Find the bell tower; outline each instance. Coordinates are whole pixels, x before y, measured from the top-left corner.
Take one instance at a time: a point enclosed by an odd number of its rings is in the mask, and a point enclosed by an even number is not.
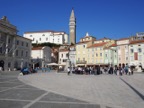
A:
[[[75,44],[76,42],[76,19],[74,13],[74,9],[72,9],[69,22],[69,32],[70,40],[70,44]]]

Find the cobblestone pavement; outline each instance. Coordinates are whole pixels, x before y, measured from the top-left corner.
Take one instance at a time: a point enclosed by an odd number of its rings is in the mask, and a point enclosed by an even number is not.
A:
[[[105,75],[107,74],[97,76],[91,75],[73,75],[67,76],[67,74],[65,73],[58,73],[54,72],[40,73],[33,74],[22,76],[18,76],[18,72],[8,72],[1,75],[0,76],[0,108],[143,108],[144,104],[144,74],[135,74],[132,76],[125,76]]]

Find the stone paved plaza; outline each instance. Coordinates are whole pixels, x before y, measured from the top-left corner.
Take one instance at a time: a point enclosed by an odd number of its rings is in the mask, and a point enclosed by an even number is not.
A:
[[[0,108],[143,108],[144,104],[144,74],[140,73],[141,74],[135,74],[131,76],[125,76],[127,75],[121,76],[109,75],[105,74],[101,75],[75,75],[73,74],[69,76],[65,73],[48,72],[44,73],[40,72],[35,74],[31,74],[23,76],[18,76],[19,72],[3,72],[0,76]]]

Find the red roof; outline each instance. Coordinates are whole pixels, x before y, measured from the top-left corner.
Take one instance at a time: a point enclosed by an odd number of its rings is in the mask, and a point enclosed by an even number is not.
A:
[[[43,47],[33,47],[32,50],[42,50]]]
[[[110,46],[111,47],[116,47],[118,45],[115,43]]]
[[[91,41],[82,41],[84,42],[79,42],[76,44],[83,44]]]
[[[87,47],[89,48],[96,47],[100,47],[106,44],[108,42],[101,42],[103,43],[99,43],[93,44],[94,45]]]
[[[133,40],[135,41],[130,41],[130,44],[134,44],[143,43],[144,41],[144,40]]]
[[[115,44],[113,44],[108,47],[103,48],[105,49],[110,49],[110,47],[116,47],[118,45],[114,43]]]

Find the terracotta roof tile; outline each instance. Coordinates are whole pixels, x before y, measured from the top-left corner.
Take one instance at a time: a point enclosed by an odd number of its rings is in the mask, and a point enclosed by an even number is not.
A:
[[[118,45],[115,43],[110,46],[111,47],[116,47]]]
[[[32,50],[42,50],[43,47],[33,47]]]
[[[103,43],[99,43],[93,44],[92,46],[86,47],[89,48],[96,47],[100,47],[106,44],[108,42],[101,42]]]
[[[91,41],[82,41],[84,42],[79,42],[76,44],[81,44],[86,43]]]
[[[133,40],[135,41],[130,41],[130,44],[133,44],[144,43],[144,40]]]

